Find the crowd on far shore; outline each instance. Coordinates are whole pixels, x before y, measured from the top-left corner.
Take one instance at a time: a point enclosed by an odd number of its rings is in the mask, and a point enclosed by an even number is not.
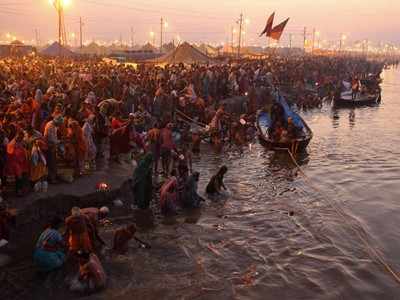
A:
[[[252,141],[256,134],[254,123],[258,110],[274,102],[271,87],[279,88],[287,97],[290,103],[304,109],[320,107],[323,97],[334,94],[341,86],[343,80],[352,81],[355,77],[362,78],[371,73],[378,76],[386,63],[357,58],[311,56],[284,58],[276,56],[263,61],[245,61],[237,63],[206,66],[202,65],[138,66],[115,65],[98,60],[73,61],[38,58],[11,58],[0,60],[0,173],[3,191],[11,188],[20,197],[32,192],[45,192],[50,184],[57,184],[60,180],[70,182],[81,176],[88,176],[98,168],[108,168],[109,163],[118,163],[122,160],[134,161],[135,167],[132,184],[135,204],[139,209],[148,209],[153,198],[153,177],[162,174],[165,179],[160,191],[159,203],[163,214],[175,214],[179,208],[198,208],[204,200],[196,191],[200,174],[194,170],[191,161],[193,156],[200,152],[201,141],[206,136],[217,152],[234,147],[238,149]],[[34,260],[45,273],[59,267],[65,262],[65,250],[78,258],[81,267],[78,281],[86,282],[85,288],[94,289],[104,285],[105,273],[98,258],[94,253],[96,241],[102,241],[97,232],[98,221],[108,213],[108,208],[83,210],[75,207],[65,222],[66,235],[62,236],[57,232],[62,220],[53,219],[38,241]],[[115,250],[125,251],[129,240],[134,236],[135,227],[131,225],[116,232],[114,242]],[[208,182],[207,193],[211,195],[220,193],[225,187],[222,179],[228,170],[223,165]],[[8,224],[9,216],[3,202],[0,206],[0,240],[12,241]],[[236,112],[232,112],[226,99],[232,99],[243,96],[245,105]]]
[[[47,189],[47,183],[41,186],[38,182],[57,182],[60,178],[60,164],[73,169],[73,174],[61,174],[62,179],[80,176],[94,170],[99,159],[105,163],[123,153],[127,153],[134,147],[155,151],[160,141],[153,141],[159,137],[153,134],[142,135],[154,129],[169,128],[180,137],[186,147],[197,151],[199,140],[196,129],[178,125],[177,110],[190,118],[191,124],[210,125],[221,134],[222,142],[226,137],[240,145],[246,141],[246,130],[240,122],[240,116],[234,120],[226,114],[220,104],[224,99],[240,95],[248,95],[246,111],[242,112],[250,117],[270,95],[257,93],[258,89],[268,84],[277,86],[288,95],[289,101],[302,109],[321,106],[323,96],[332,94],[342,80],[371,73],[379,74],[384,63],[370,62],[362,58],[320,57],[307,56],[294,58],[274,57],[265,61],[246,61],[240,64],[206,66],[194,65],[190,66],[180,65],[161,67],[140,67],[136,69],[128,66],[107,64],[101,61],[61,61],[36,58],[13,58],[0,60],[0,130],[1,148],[0,173],[3,185],[13,182],[18,195],[24,195],[31,187]]]

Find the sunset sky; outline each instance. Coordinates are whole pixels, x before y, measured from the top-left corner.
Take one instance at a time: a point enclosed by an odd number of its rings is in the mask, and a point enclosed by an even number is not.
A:
[[[352,42],[367,38],[375,42],[382,42],[400,43],[400,19],[398,15],[400,11],[400,1],[392,0],[369,1],[361,0],[226,0],[205,0],[199,1],[177,0],[157,0],[149,1],[127,0],[70,0],[70,4],[66,9],[65,21],[69,37],[72,32],[79,33],[79,15],[84,18],[84,41],[101,40],[107,41],[118,40],[121,34],[124,41],[130,41],[130,27],[134,28],[134,37],[136,44],[150,40],[149,31],[155,31],[157,44],[159,41],[160,19],[161,15],[168,23],[166,40],[179,39],[194,42],[208,41],[218,43],[231,41],[231,25],[237,28],[236,21],[242,11],[249,22],[245,29],[245,43],[265,45],[265,40],[257,35],[263,27],[269,14],[276,10],[276,22],[292,17],[281,43],[286,44],[290,32],[293,36],[294,44],[301,44],[303,27],[307,26],[310,37],[313,27],[321,33],[321,40],[336,41],[345,33]],[[36,27],[43,43],[56,38],[57,30],[55,9],[49,4],[49,0],[0,0],[0,40],[5,40],[7,32],[22,40],[33,40]]]

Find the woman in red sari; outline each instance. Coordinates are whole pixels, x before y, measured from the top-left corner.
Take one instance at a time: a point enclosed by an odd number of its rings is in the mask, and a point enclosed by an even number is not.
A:
[[[83,135],[83,131],[78,122],[74,120],[70,120],[67,133],[66,156],[66,160],[73,163],[75,170],[76,175],[81,175],[83,171],[85,158],[87,153],[87,143]]]
[[[19,131],[16,136],[12,141],[8,143],[7,148],[7,156],[5,168],[5,176],[14,176],[15,178],[16,192],[18,196],[23,196],[23,191],[25,178],[29,171],[29,166],[27,158],[27,152],[23,144],[23,139],[24,135],[22,131]]]

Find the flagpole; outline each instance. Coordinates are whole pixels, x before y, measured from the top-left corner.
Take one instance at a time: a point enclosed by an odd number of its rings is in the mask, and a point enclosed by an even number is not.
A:
[[[240,18],[238,22],[239,22],[239,34],[238,45],[238,49],[237,56],[238,54],[238,59],[240,59],[241,42],[242,31],[243,19],[243,13],[241,13]]]

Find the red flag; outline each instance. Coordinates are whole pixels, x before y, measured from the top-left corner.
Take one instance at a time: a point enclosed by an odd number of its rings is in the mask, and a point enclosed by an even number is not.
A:
[[[275,14],[275,11],[268,19],[266,25],[266,26],[263,31],[260,35],[260,37],[265,34],[267,35],[265,36],[269,36],[270,33],[272,28]]]
[[[273,28],[270,32],[269,37],[275,40],[279,41],[288,22],[290,18],[287,19],[278,25]]]

